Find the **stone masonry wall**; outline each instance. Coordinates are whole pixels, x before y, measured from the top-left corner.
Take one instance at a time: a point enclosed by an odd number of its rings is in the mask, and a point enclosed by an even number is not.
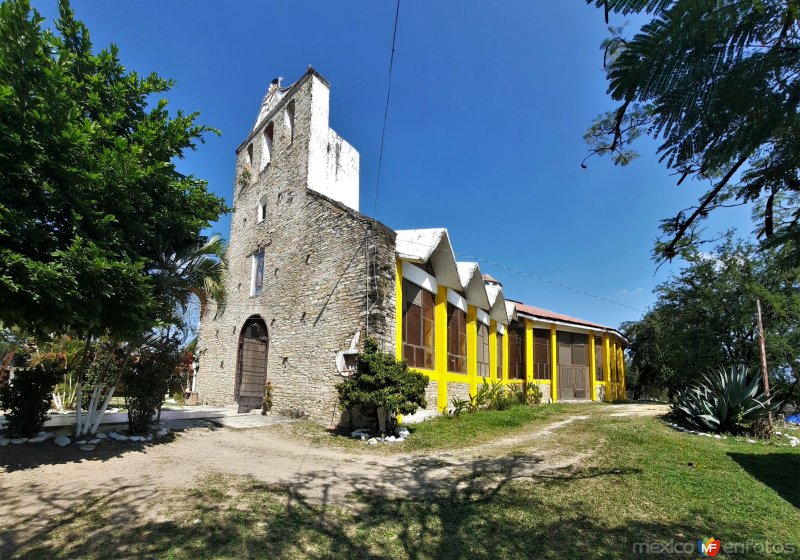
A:
[[[265,320],[268,330],[268,355],[267,378],[273,385],[274,410],[278,413],[309,417],[324,423],[339,422],[336,386],[342,379],[335,365],[337,352],[347,349],[356,332],[376,337],[385,349],[391,349],[395,334],[395,234],[391,229],[329,198],[307,188],[309,147],[312,131],[321,129],[320,116],[312,109],[315,95],[327,95],[327,84],[311,72],[303,77],[275,108],[263,126],[274,123],[272,162],[261,171],[261,130],[255,130],[237,153],[236,182],[225,282],[228,297],[225,309],[219,313],[211,303],[202,318],[199,343],[200,359],[197,387],[200,402],[218,405],[233,404],[240,330],[247,318],[257,315]],[[252,255],[261,248],[265,251],[263,293],[251,297]],[[295,103],[294,136],[290,138],[282,115],[289,100]],[[266,219],[258,222],[258,204],[266,201]],[[252,143],[252,159],[247,153]],[[366,294],[369,289],[369,310]]]

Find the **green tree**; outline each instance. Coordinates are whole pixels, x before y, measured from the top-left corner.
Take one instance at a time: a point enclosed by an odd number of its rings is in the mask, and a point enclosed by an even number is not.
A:
[[[143,77],[122,67],[116,46],[94,53],[87,28],[75,18],[66,0],[60,1],[56,33],[42,29],[43,18],[24,0],[10,0],[0,5],[0,321],[40,333],[108,333],[112,338],[126,339],[140,336],[174,308],[173,295],[153,278],[161,258],[202,242],[201,231],[226,210],[223,200],[208,192],[205,181],[178,172],[174,162],[213,129],[196,123],[197,113],[169,115],[166,99],[155,100],[172,87],[172,82],[153,74]]]
[[[226,297],[223,281],[223,272],[226,265],[225,258],[226,244],[219,234],[215,234],[210,239],[197,242],[178,249],[173,254],[160,254],[152,273],[157,279],[163,292],[172,294],[173,299],[179,307],[177,311],[186,312],[191,298],[196,298],[200,306],[199,316],[202,317],[209,300],[215,300],[218,312],[224,309]]]
[[[216,130],[197,123],[198,113],[168,112],[166,99],[160,98],[174,83],[153,73],[143,77],[124,68],[115,45],[95,53],[86,26],[76,19],[66,0],[61,0],[54,31],[42,29],[43,18],[24,0],[8,0],[0,5],[0,322],[46,338],[69,333],[85,342],[78,372],[77,433],[94,432],[130,357],[153,328],[171,323],[192,292],[202,296],[213,293],[219,267],[198,254],[198,249],[221,256],[221,240],[205,238],[201,232],[227,210],[223,200],[209,192],[205,181],[178,171],[174,162]],[[123,354],[122,369],[99,382],[90,400],[88,418],[81,420],[81,382],[93,354],[89,347],[102,337],[112,348],[107,355]],[[94,411],[103,402],[98,416]]]
[[[796,379],[800,362],[800,269],[780,269],[774,265],[775,251],[757,252],[751,244],[734,241],[730,236],[711,253],[691,251],[686,254],[687,264],[679,272],[656,288],[657,301],[641,320],[624,324],[622,328],[631,341],[629,350],[633,377],[637,383],[628,386],[635,396],[667,388],[671,395],[709,370],[743,364],[755,369],[759,368],[759,353],[755,315],[757,298],[762,302],[768,363],[773,381],[782,384]]]
[[[616,164],[625,165],[637,156],[630,145],[642,134],[648,134],[661,142],[658,151],[663,162],[679,176],[678,185],[688,178],[710,185],[700,197],[698,204],[662,221],[662,232],[655,249],[656,259],[670,259],[703,242],[703,220],[712,212],[727,205],[753,203],[757,232],[768,246],[783,248],[775,264],[791,267],[800,265],[800,120],[797,109],[800,102],[800,0],[586,0],[605,9],[607,22],[610,11],[623,15],[648,14],[652,19],[634,34],[625,34],[623,28],[611,28],[612,36],[602,44],[610,94],[618,108],[597,118],[585,135],[593,154],[611,154]]]
[[[397,414],[413,414],[418,408],[426,406],[425,391],[429,381],[426,375],[409,369],[405,362],[396,360],[393,354],[379,351],[377,343],[373,338],[366,338],[363,352],[359,355],[357,372],[337,386],[341,409],[352,412],[353,407],[360,406],[366,411],[371,411],[379,421],[385,423],[389,430],[394,429]]]

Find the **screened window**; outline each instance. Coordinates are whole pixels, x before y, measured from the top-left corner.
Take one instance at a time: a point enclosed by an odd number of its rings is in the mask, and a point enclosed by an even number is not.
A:
[[[434,356],[434,298],[432,294],[410,282],[403,280],[402,332],[403,350],[403,358],[410,366],[428,369],[435,369]]]
[[[526,359],[525,338],[525,328],[523,323],[515,322],[509,325],[508,332],[509,339],[508,343],[509,347],[508,365],[509,369],[508,374],[508,379],[525,379],[526,372],[525,357]]]
[[[558,331],[557,335],[557,339],[559,347],[558,352],[558,363],[564,365],[587,366],[588,362],[588,336],[584,334]]]
[[[255,296],[261,294],[262,292],[264,273],[264,250],[262,249],[253,254],[251,288],[251,295]]]
[[[477,334],[477,373],[479,376],[486,377],[490,377],[490,358],[489,331],[488,326],[478,321]]]
[[[466,315],[466,313],[448,302],[447,308],[448,324],[447,339],[448,353],[448,371],[455,373],[466,373],[467,369]]]
[[[534,347],[534,379],[540,379],[544,380],[551,379],[552,369],[550,331],[547,329],[533,329]]]
[[[595,369],[596,381],[603,381],[604,379],[603,369],[602,348],[602,337],[595,337]]]
[[[496,333],[497,345],[497,369],[496,373],[497,375],[497,379],[502,379],[503,363],[503,337],[504,335],[498,332]]]
[[[271,161],[271,157],[273,146],[273,141],[274,127],[272,122],[265,129],[263,133],[262,146],[262,153],[260,167],[262,171],[267,168]]]

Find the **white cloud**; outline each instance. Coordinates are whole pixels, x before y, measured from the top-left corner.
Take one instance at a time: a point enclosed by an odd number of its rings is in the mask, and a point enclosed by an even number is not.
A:
[[[640,287],[639,288],[633,289],[629,289],[625,288],[619,291],[620,296],[635,296],[644,293],[644,289]]]

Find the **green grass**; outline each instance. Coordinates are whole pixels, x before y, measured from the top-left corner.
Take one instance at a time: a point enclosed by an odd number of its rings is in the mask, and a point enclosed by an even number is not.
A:
[[[634,558],[633,545],[638,542],[692,542],[710,535],[721,539],[723,544],[748,540],[796,544],[798,552],[785,558],[800,556],[800,450],[769,443],[749,443],[731,438],[718,440],[678,433],[654,418],[613,418],[606,413],[614,407],[595,407],[590,420],[575,422],[549,435],[543,445],[548,449],[558,448],[567,455],[593,449],[594,453],[578,467],[558,469],[529,478],[515,479],[512,460],[504,477],[488,478],[471,474],[456,479],[450,490],[419,497],[391,498],[352,494],[345,503],[322,505],[308,502],[290,488],[267,486],[249,478],[209,477],[187,495],[172,497],[173,511],[167,520],[139,525],[124,518],[124,498],[114,496],[80,504],[75,511],[56,520],[46,539],[33,541],[19,556],[33,558],[155,557],[177,559],[214,558],[348,558],[426,559],[587,558]],[[489,439],[503,421],[502,413],[429,423],[417,435],[425,445],[440,446],[444,434],[470,440],[457,427]],[[507,421],[521,427],[537,421],[519,410],[505,412]],[[752,549],[749,553],[716,556],[720,558],[767,558]],[[564,412],[554,407],[548,414],[554,420]],[[698,557],[696,552],[682,557]]]
[[[501,437],[513,436],[524,431],[587,411],[605,407],[603,404],[555,404],[535,406],[515,406],[505,411],[482,411],[472,414],[466,413],[456,417],[441,416],[423,423],[408,425],[410,436],[403,443],[383,444],[369,447],[364,441],[351,438],[349,431],[332,432],[312,422],[301,422],[288,425],[284,428],[289,433],[306,440],[314,445],[335,447],[357,452],[384,454],[445,450],[451,450],[480,444]]]

